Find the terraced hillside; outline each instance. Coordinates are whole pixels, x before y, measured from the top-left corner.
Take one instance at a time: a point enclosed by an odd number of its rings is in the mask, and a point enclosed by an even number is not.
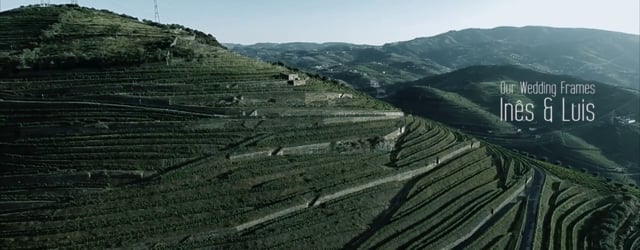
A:
[[[29,7],[0,13],[0,22],[24,29],[13,37],[8,25],[0,25],[3,42],[16,47],[57,48],[51,44],[71,42],[94,45],[77,50],[90,54],[106,53],[104,58],[118,58],[142,47],[110,46],[139,36],[132,32],[100,33],[103,25],[144,26],[152,40],[171,41],[150,51],[143,49],[137,60],[103,60],[78,57],[74,67],[35,66],[43,60],[61,61],[50,52],[13,65],[25,50],[4,50],[0,87],[0,248],[22,249],[41,248],[217,248],[222,249],[287,248],[503,248],[530,247],[542,240],[551,247],[582,244],[595,247],[602,241],[636,247],[639,235],[631,229],[638,226],[637,190],[625,187],[626,191],[604,184],[600,187],[565,177],[575,173],[569,170],[546,172],[555,168],[477,140],[435,122],[406,115],[392,107],[340,85],[233,54],[219,45],[212,37],[175,26],[142,23],[107,12],[71,6]],[[584,194],[567,203],[549,179],[562,183],[562,188],[589,193],[596,201],[584,201]],[[294,86],[281,76],[295,74],[306,80],[306,84]],[[85,27],[73,17],[93,17],[100,17]],[[62,37],[33,35],[48,32],[54,27]],[[541,234],[535,227],[552,227],[554,234]],[[612,219],[599,216],[608,209],[616,209]],[[620,218],[629,218],[618,224],[610,224]],[[108,47],[116,52],[96,52]],[[97,32],[85,36],[85,29]],[[573,202],[582,202],[574,209]]]
[[[540,213],[537,218],[536,231],[541,233],[535,234],[534,248],[539,249],[637,249],[640,245],[640,236],[637,232],[637,197],[626,195],[613,195],[607,196],[600,193],[594,193],[583,187],[551,176],[545,179],[541,189],[540,200]],[[584,226],[590,224],[598,225],[588,230]],[[601,240],[593,240],[597,238]]]

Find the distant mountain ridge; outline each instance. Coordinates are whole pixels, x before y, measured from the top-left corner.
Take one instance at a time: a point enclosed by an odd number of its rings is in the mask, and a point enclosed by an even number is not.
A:
[[[292,66],[314,71],[352,83],[356,88],[375,94],[373,81],[385,85],[398,82],[415,80],[430,75],[439,74],[474,65],[498,65],[511,64],[546,73],[572,75],[588,80],[594,80],[613,85],[637,89],[640,88],[639,68],[640,36],[632,34],[592,29],[574,28],[558,28],[534,26],[524,27],[499,27],[491,29],[468,29],[443,33],[435,36],[418,38],[412,40],[390,43],[380,46],[328,43],[319,44],[309,43],[259,44],[244,46],[233,46],[232,50],[245,55],[269,61],[281,61]]]

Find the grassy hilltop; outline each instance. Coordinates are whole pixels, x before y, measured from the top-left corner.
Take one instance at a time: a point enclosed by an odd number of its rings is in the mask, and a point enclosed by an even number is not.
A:
[[[561,249],[584,248],[636,248],[640,246],[638,189],[610,184],[591,176],[522,156],[509,150],[479,141],[439,123],[406,115],[394,107],[332,81],[284,67],[255,61],[228,51],[210,35],[175,25],[162,25],[116,14],[71,5],[43,7],[24,7],[0,13],[0,213],[0,248],[190,248],[201,247],[225,249],[268,248],[488,248],[509,249],[531,247]],[[297,74],[307,84],[293,86],[282,75]]]

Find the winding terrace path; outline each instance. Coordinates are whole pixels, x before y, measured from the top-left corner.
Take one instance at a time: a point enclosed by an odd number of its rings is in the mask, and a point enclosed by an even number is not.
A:
[[[84,105],[103,106],[112,107],[127,108],[140,109],[150,111],[155,111],[173,113],[185,115],[192,115],[208,117],[225,118],[231,116],[217,114],[197,112],[187,111],[175,109],[165,108],[161,108],[145,106],[140,106],[124,104],[104,103],[100,102],[80,101],[49,101],[27,100],[14,100],[0,99],[0,103],[19,103],[42,104],[73,104]]]
[[[461,244],[467,240],[479,230],[485,228],[486,230],[487,223],[491,221],[496,215],[502,215],[501,210],[516,199],[522,192],[527,193],[528,197],[526,212],[526,219],[523,232],[524,239],[520,245],[520,249],[531,249],[536,226],[539,199],[541,192],[542,185],[545,177],[541,170],[536,167],[532,167],[534,174],[524,185],[513,192],[512,195],[497,207],[492,215],[485,218],[466,235],[448,245],[445,249],[460,248]]]
[[[503,215],[503,209],[509,204],[513,202],[518,198],[518,196],[524,192],[527,184],[531,180],[528,180],[527,183],[523,183],[522,186],[512,192],[511,195],[495,208],[493,210],[494,212],[490,215],[486,217],[482,220],[470,231],[466,234],[455,241],[444,247],[443,249],[452,249],[455,247],[459,247],[461,243],[465,242],[480,230],[480,229],[493,224],[492,219],[497,219],[496,215]]]
[[[404,181],[432,170],[434,168],[440,164],[432,163],[423,167],[416,169],[403,172],[390,176],[379,179],[360,185],[339,191],[334,193],[321,196],[311,201],[285,209],[239,225],[235,227],[236,231],[242,231],[262,223],[279,218],[298,211],[337,199],[344,196],[387,183],[397,181]],[[480,147],[480,143],[476,141],[470,141],[463,147],[440,157],[441,163],[453,158],[469,150]]]
[[[261,224],[278,219],[299,211],[326,203],[344,196],[358,192],[366,189],[375,187],[386,183],[398,181],[405,181],[414,177],[427,173],[439,165],[461,154],[473,149],[480,147],[481,142],[473,140],[474,141],[461,142],[464,146],[454,151],[440,157],[440,164],[432,163],[422,167],[415,169],[401,172],[394,175],[382,178],[363,184],[349,188],[333,193],[315,197],[300,204],[294,205],[289,207],[246,222],[235,226],[224,228],[218,228],[205,232],[177,236],[158,240],[163,242],[176,240],[181,243],[205,240],[212,237],[220,237],[231,234],[249,230]]]
[[[545,175],[539,168],[534,166],[533,168],[534,172],[533,180],[528,189],[528,200],[527,204],[526,219],[522,233],[523,237],[520,246],[520,250],[528,250],[533,248],[533,242],[535,234],[538,215],[539,201],[542,189],[543,184],[545,180]]]
[[[480,147],[481,142],[473,140],[466,142],[466,145],[452,152],[440,157],[440,164],[432,163],[420,168],[401,172],[394,175],[375,180],[364,184],[342,190],[337,192],[316,197],[303,203],[299,204],[268,214],[264,216],[238,225],[234,227],[220,228],[215,229],[205,232],[194,234],[175,236],[170,239],[158,239],[166,243],[167,240],[171,241],[175,240],[181,243],[205,240],[212,237],[218,237],[248,230],[261,224],[278,219],[296,212],[322,204],[339,198],[351,194],[370,188],[387,183],[397,181],[404,181],[428,172],[439,165],[467,151]]]

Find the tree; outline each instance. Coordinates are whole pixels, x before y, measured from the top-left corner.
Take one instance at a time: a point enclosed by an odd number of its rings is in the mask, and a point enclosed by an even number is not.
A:
[[[35,65],[40,57],[40,49],[38,48],[34,48],[33,50],[27,49],[23,49],[22,53],[20,56],[20,63],[19,68],[26,69],[30,68]]]

